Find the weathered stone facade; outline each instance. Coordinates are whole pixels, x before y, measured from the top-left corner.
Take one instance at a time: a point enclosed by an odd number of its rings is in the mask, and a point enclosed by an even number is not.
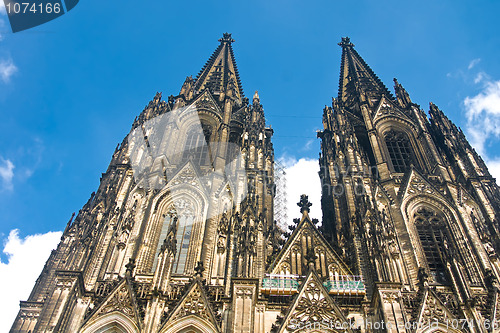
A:
[[[348,38],[341,40],[342,59],[339,95],[323,113],[321,168],[323,222],[310,218],[307,196],[300,197],[301,219],[294,219],[286,233],[273,223],[274,171],[273,130],[265,124],[263,108],[256,92],[251,104],[243,93],[233,53],[231,34],[224,34],[218,47],[196,78],[187,77],[178,96],[169,96],[166,102],[158,93],[134,122],[130,133],[117,148],[98,189],[66,228],[58,248],[52,252],[27,302],[23,301],[11,332],[357,332],[492,331],[499,316],[498,267],[499,234],[498,219],[500,191],[481,159],[462,134],[433,103],[429,119],[398,82],[394,98],[354,49]]]
[[[498,224],[500,196],[499,188],[481,158],[468,143],[463,133],[434,104],[430,104],[430,120],[418,105],[412,102],[406,90],[394,79],[396,98],[392,95],[356,51],[348,38],[343,38],[339,94],[330,107],[324,108],[323,119],[324,130],[318,134],[322,141],[320,161],[322,185],[323,234],[354,272],[364,277],[369,305],[367,320],[383,322],[391,327],[393,332],[456,331],[485,332],[500,328],[496,321],[498,292],[499,263],[497,253],[500,249]]]

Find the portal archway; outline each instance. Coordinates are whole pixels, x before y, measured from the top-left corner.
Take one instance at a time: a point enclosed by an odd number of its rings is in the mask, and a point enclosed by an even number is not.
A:
[[[139,332],[139,329],[132,319],[117,311],[115,311],[90,321],[84,325],[84,326],[80,331],[80,333],[134,333]]]

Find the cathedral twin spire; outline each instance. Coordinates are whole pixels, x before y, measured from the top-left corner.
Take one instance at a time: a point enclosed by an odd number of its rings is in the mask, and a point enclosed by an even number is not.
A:
[[[379,97],[382,95],[392,99],[392,95],[389,91],[373,71],[366,63],[354,48],[354,44],[351,42],[349,37],[343,37],[341,41],[338,45],[342,47],[341,66],[338,98],[340,102],[345,102],[352,96],[362,91],[362,92]]]
[[[222,38],[219,39],[220,44],[209,59],[200,72],[195,80],[194,87],[196,93],[200,93],[205,89],[209,89],[213,94],[229,96],[240,102],[244,96],[243,89],[241,84],[237,67],[234,56],[234,52],[232,46],[233,40],[230,33],[224,33]]]
[[[431,124],[417,105],[413,103],[405,89],[395,80],[396,99],[356,51],[348,36],[341,39],[342,59],[338,99],[324,112],[321,163],[323,226],[316,227],[317,220],[309,217],[311,203],[304,194],[298,204],[303,217],[288,227],[292,233],[282,233],[274,221],[274,152],[271,140],[274,131],[266,126],[260,98],[256,91],[251,106],[245,98],[234,57],[231,34],[224,33],[217,48],[195,79],[188,76],[179,94],[162,101],[159,92],[135,122],[131,132],[138,140],[125,141],[116,151],[96,193],[65,230],[61,243],[50,257],[28,301],[23,302],[12,332],[94,332],[109,329],[131,332],[173,332],[193,330],[207,332],[289,332],[296,329],[317,329],[317,324],[334,324],[331,330],[374,332],[368,322],[380,323],[380,317],[394,325],[433,320],[442,324],[448,319],[463,318],[476,327],[500,313],[500,293],[488,284],[500,273],[498,224],[500,192],[479,156],[470,147],[463,134],[431,103]],[[134,179],[133,160],[147,162],[146,181]],[[176,121],[146,122],[158,116],[180,114]],[[422,289],[419,282],[426,274],[430,282]],[[126,145],[138,147],[137,155],[131,154]],[[355,320],[360,323],[345,329],[343,324]],[[426,287],[439,287],[435,293]]]

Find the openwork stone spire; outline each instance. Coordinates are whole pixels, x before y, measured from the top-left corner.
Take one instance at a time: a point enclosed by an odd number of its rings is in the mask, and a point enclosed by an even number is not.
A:
[[[204,89],[209,89],[213,94],[218,95],[224,94],[241,102],[241,101],[244,96],[243,89],[241,84],[237,67],[234,56],[234,52],[232,48],[232,44],[234,41],[230,33],[224,33],[222,38],[219,39],[220,44],[209,59],[198,75],[195,81],[194,86],[196,93],[201,93]]]
[[[393,99],[392,95],[386,87],[358,53],[354,48],[354,44],[351,42],[349,37],[343,37],[341,41],[338,45],[342,47],[342,57],[341,68],[338,97],[339,101],[345,102],[361,91],[378,96],[384,95],[388,98]]]

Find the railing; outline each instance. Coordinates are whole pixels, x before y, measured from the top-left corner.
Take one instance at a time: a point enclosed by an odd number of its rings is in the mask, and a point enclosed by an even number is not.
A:
[[[299,287],[299,276],[293,275],[269,275],[263,279],[262,286],[262,291],[267,294],[278,295],[287,295],[292,294],[297,292]]]
[[[295,275],[268,275],[263,280],[261,289],[263,293],[271,295],[290,295],[298,292],[301,276]],[[328,280],[323,283],[324,286],[330,294],[343,295],[365,295],[366,291],[365,286],[360,276],[336,276],[336,280]]]
[[[360,276],[338,276],[339,279],[333,280],[328,280],[325,282],[323,284],[330,294],[346,294],[363,295],[366,293],[365,286]]]

